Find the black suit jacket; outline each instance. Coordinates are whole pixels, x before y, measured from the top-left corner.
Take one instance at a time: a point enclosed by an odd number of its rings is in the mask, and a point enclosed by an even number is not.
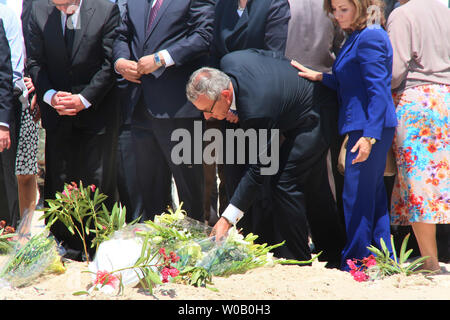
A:
[[[280,134],[287,138],[294,138],[300,131],[311,131],[320,126],[321,106],[331,107],[336,104],[333,93],[320,83],[314,83],[298,76],[296,69],[291,66],[289,60],[279,53],[268,51],[250,49],[241,51],[236,51],[223,57],[220,64],[221,70],[230,76],[234,89],[236,106],[240,124],[243,129],[279,129]],[[260,173],[261,165],[251,165],[242,179],[231,200],[232,204],[243,211],[248,209],[257,195],[263,179]],[[314,145],[314,152],[322,152],[329,146],[319,127],[314,136],[307,142]],[[300,158],[307,158],[312,146],[297,145],[296,150]]]
[[[285,52],[288,30],[288,23],[291,17],[289,4],[288,0],[249,0],[245,10],[240,18],[237,12],[238,6],[238,1],[222,0],[218,0],[215,11],[215,18],[213,40],[211,48],[211,65],[217,67],[220,60],[224,55],[234,51],[248,49],[250,48]]]
[[[11,62],[11,54],[9,45],[3,25],[2,19],[0,19],[0,122],[9,124],[12,118],[13,108],[13,74]]]
[[[29,33],[28,29],[29,25],[29,21],[31,14],[32,5],[34,0],[22,0],[22,12],[21,17],[23,33],[25,44],[27,47],[29,40]]]
[[[214,0],[164,0],[151,29],[147,34],[146,28],[150,7],[151,0],[134,0],[127,2],[122,24],[118,30],[118,37],[114,44],[114,61],[121,58],[137,61],[143,56],[152,54],[162,50],[167,50],[176,64],[159,70],[163,74],[151,75],[145,75],[141,77],[142,85],[129,83],[127,96],[129,112],[132,112],[142,93],[146,105],[153,117],[160,118],[200,118],[201,114],[186,98],[185,87],[190,75],[197,69],[207,64],[207,56],[212,37],[212,32],[214,16]]]
[[[35,0],[33,4],[29,26],[29,38],[28,69],[35,85],[42,117],[42,124],[45,129],[53,129],[61,118],[54,109],[43,101],[43,96],[48,90],[65,91],[80,94],[92,104],[88,109],[71,118],[76,127],[97,132],[103,130],[105,126],[105,117],[108,113],[108,104],[105,98],[114,84],[115,76],[112,65],[112,46],[115,36],[115,29],[119,23],[120,17],[118,7],[108,0],[83,0],[80,10],[80,28],[75,30],[75,37],[71,56],[67,55],[61,21],[61,13],[56,7],[48,5],[48,0]]]

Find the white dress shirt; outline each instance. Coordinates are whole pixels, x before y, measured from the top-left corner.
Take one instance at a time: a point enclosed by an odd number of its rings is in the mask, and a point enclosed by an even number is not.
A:
[[[17,6],[9,7],[22,2],[15,0],[15,2],[9,1],[10,2],[0,1],[0,18],[2,19],[6,37],[10,48],[12,69],[13,73],[13,87],[23,93],[19,98],[23,108],[28,107],[28,91],[25,85],[24,77],[25,46],[22,31],[20,16]],[[0,121],[0,125],[8,127],[10,125]]]

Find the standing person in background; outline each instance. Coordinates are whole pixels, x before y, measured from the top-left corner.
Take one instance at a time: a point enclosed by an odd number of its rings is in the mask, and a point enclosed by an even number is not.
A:
[[[2,174],[1,203],[4,211],[9,212],[11,219],[4,219],[13,226],[17,226],[16,225],[23,212],[20,208],[19,202],[18,181],[15,173],[16,155],[17,151],[22,109],[28,106],[28,93],[24,79],[24,66],[25,58],[24,43],[20,21],[18,16],[13,9],[4,4],[0,3],[0,17],[3,21],[3,24],[11,54],[11,62],[13,78],[13,89],[14,91],[13,104],[10,121],[2,124],[9,128],[11,144],[11,147],[1,153],[2,161],[1,160]]]
[[[220,59],[227,54],[236,51],[250,48],[268,50],[285,54],[289,20],[290,16],[289,2],[285,0],[218,0],[216,6],[213,39],[211,47],[211,56],[210,67],[219,68]],[[263,236],[268,233],[264,230],[270,226],[263,221],[271,219],[271,201],[269,179],[265,177],[259,196],[259,200],[254,202],[239,224],[245,233],[254,233],[260,235],[259,242],[268,242]],[[245,150],[234,150],[235,160],[233,164],[218,165],[221,182],[226,187],[220,186],[219,191],[226,190],[226,201],[220,202],[221,214],[226,207],[249,165],[245,164],[237,164],[237,155],[244,152],[248,155],[249,146],[246,142]],[[207,127],[215,127],[224,130],[241,128],[236,117],[235,123],[209,118],[206,123]],[[214,166],[205,166],[205,176],[215,175]]]
[[[44,192],[44,199],[54,199],[56,191],[62,191],[65,183],[82,181],[85,186],[93,184],[112,201],[106,205],[111,206],[115,188],[110,179],[115,176],[115,172],[110,172],[113,165],[109,156],[115,142],[111,140],[109,120],[117,114],[116,104],[110,95],[115,79],[112,64],[112,46],[115,36],[115,29],[119,23],[119,11],[116,5],[107,0],[45,0],[33,3],[29,26],[28,69],[36,86],[37,97],[41,112],[43,126],[46,130],[45,155],[46,170]],[[61,241],[67,252],[66,258],[78,260],[88,259],[82,256],[82,242],[76,235],[72,235],[62,223],[58,221],[50,229],[57,240]]]
[[[403,5],[393,11],[388,21],[387,28],[392,44],[394,52],[392,85],[399,124],[395,133],[394,146],[398,171],[392,197],[391,222],[395,225],[412,225],[413,230],[422,256],[429,256],[422,267],[427,270],[440,271],[436,239],[436,224],[450,224],[450,209],[449,205],[450,185],[450,164],[449,160],[450,148],[449,128],[450,98],[450,38],[446,35],[450,35],[450,10],[436,0],[412,0],[410,1],[400,1]]]
[[[348,38],[341,50],[333,66],[333,74],[318,72],[305,67],[293,60],[292,64],[300,70],[299,75],[315,81],[320,81],[337,91],[340,104],[338,122],[340,134],[349,136],[346,154],[343,197],[347,242],[342,253],[341,269],[348,270],[347,259],[361,259],[370,255],[369,246],[374,245],[380,248],[380,239],[382,238],[391,252],[390,227],[386,192],[384,182],[384,173],[388,151],[391,146],[394,133],[397,122],[391,93],[392,61],[392,48],[387,34],[382,27],[384,23],[382,12],[382,4],[375,0],[325,0],[324,7],[328,14],[332,14],[341,28],[348,33]],[[367,10],[371,5],[377,5],[379,10]],[[371,25],[372,20],[379,21],[380,24]],[[371,13],[379,14],[372,17]]]
[[[119,115],[117,151],[117,185],[118,197],[121,204],[126,207],[126,222],[133,221],[141,216],[143,209],[143,199],[141,191],[139,187],[137,177],[135,153],[132,146],[131,123],[131,114],[129,108],[127,108],[127,91],[128,81],[117,73],[117,88],[119,105]],[[122,21],[126,12],[126,8],[127,0],[110,0],[118,5]]]
[[[25,43],[22,31],[27,29],[27,20],[21,20],[25,9],[31,7],[31,1],[27,0],[17,0],[15,1],[5,1],[7,8],[3,9],[1,14],[10,14],[11,16],[8,29],[11,28],[12,36],[9,40],[12,53],[12,59],[14,72],[15,94],[15,108],[18,112],[16,115],[16,134],[15,139],[17,139],[15,166],[15,173],[17,177],[18,193],[20,217],[22,219],[26,213],[33,214],[37,203],[38,192],[37,179],[38,168],[37,163],[38,133],[38,108],[36,102],[36,96],[33,94],[35,89],[31,78],[26,76],[26,56]],[[25,225],[22,233],[28,229]],[[13,20],[13,12],[15,16]]]
[[[201,114],[186,98],[185,87],[191,73],[197,68],[207,64],[207,54],[211,41],[214,16],[214,0],[151,0],[133,0],[126,4],[122,23],[118,31],[118,36],[114,44],[114,55],[113,59],[116,72],[120,73],[128,82],[124,108],[131,117],[131,128],[133,148],[136,158],[136,167],[137,183],[144,198],[142,220],[152,220],[155,215],[164,212],[171,203],[171,182],[174,177],[180,201],[189,216],[198,220],[203,220],[203,205],[199,199],[203,199],[203,166],[197,163],[176,165],[171,158],[171,152],[177,141],[170,140],[174,130],[181,129],[187,130],[193,138],[195,121],[201,119]]]
[[[321,108],[321,114],[322,128],[330,146],[327,156],[321,159],[323,170],[318,172],[309,184],[313,192],[307,196],[311,201],[311,207],[318,208],[313,210],[306,210],[310,224],[323,226],[314,228],[312,236],[315,249],[318,252],[324,250],[323,254],[318,258],[334,261],[336,266],[340,267],[340,255],[345,242],[344,218],[342,204],[343,175],[337,171],[337,161],[343,137],[339,135],[337,126],[338,118],[338,110],[333,106]],[[289,22],[288,34],[285,57],[295,60],[309,68],[322,72],[330,72],[334,61],[345,39],[345,33],[329,19],[325,12],[321,1],[313,0],[290,0],[291,18]],[[323,216],[327,221],[321,221],[318,215],[314,217],[311,213],[319,211],[332,213],[328,216]],[[323,194],[329,194],[330,187],[335,198],[324,201]],[[330,225],[328,230],[324,225]]]
[[[17,184],[14,184],[15,177],[14,172],[14,168],[15,152],[11,152],[11,138],[14,134],[9,125],[13,119],[14,106],[13,103],[13,73],[11,61],[11,54],[2,19],[0,17],[0,153],[1,169],[0,174],[5,184],[1,186],[1,202],[2,208],[0,211],[0,219],[4,220],[13,227],[18,215]],[[15,207],[11,208],[8,202],[9,198],[7,190],[15,191],[16,195],[15,200]],[[6,211],[4,206],[7,206]]]

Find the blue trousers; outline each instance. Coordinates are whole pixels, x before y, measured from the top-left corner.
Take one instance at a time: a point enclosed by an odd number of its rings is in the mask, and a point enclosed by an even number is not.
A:
[[[347,237],[347,242],[342,252],[341,269],[348,271],[347,259],[361,259],[370,255],[372,253],[366,248],[372,245],[380,248],[380,238],[382,238],[391,252],[392,250],[390,243],[390,224],[386,191],[384,183],[384,173],[386,162],[387,153],[391,145],[393,139],[395,128],[384,128],[381,139],[372,146],[371,153],[366,161],[360,163],[352,164],[352,160],[357,156],[358,152],[352,153],[350,151],[362,135],[363,131],[353,131],[348,133],[349,137],[347,147],[344,182],[343,199],[344,213]]]

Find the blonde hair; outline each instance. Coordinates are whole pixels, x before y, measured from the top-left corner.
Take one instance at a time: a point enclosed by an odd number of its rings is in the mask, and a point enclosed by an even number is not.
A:
[[[386,21],[385,17],[384,12],[385,5],[383,1],[379,0],[347,0],[356,7],[356,12],[355,17],[350,27],[353,30],[361,30],[371,25],[376,24],[380,24],[384,29]],[[331,2],[331,0],[324,0],[324,4],[323,7],[325,11],[330,17],[334,23],[337,23],[334,17]]]

